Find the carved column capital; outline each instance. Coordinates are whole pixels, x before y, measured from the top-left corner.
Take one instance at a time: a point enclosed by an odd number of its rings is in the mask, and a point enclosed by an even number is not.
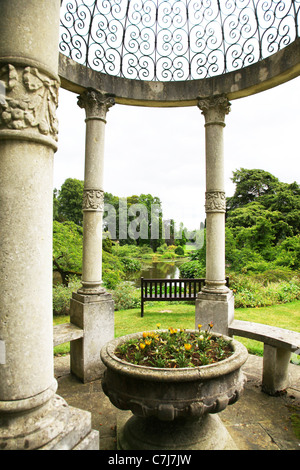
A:
[[[229,114],[230,110],[230,106],[231,104],[228,99],[225,95],[220,95],[218,96],[214,96],[207,98],[199,98],[197,106],[198,106],[205,118],[206,123],[205,125],[219,124],[220,125],[225,126],[225,115]]]
[[[96,119],[101,120],[106,123],[106,115],[110,107],[114,105],[115,103],[114,97],[108,94],[93,90],[88,89],[78,96],[78,106],[85,109],[86,113],[86,120]]]

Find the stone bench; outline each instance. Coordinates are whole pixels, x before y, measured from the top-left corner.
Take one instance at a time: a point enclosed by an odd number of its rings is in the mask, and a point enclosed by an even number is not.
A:
[[[235,320],[228,326],[228,333],[230,337],[234,335],[259,341],[264,343],[262,386],[263,391],[271,395],[275,395],[285,390],[289,384],[289,377],[288,370],[292,351],[300,355],[300,333],[281,328],[245,321]]]
[[[66,323],[62,324],[54,325],[53,330],[53,345],[54,347],[61,344],[76,340],[83,337],[83,329],[82,329],[71,323]]]

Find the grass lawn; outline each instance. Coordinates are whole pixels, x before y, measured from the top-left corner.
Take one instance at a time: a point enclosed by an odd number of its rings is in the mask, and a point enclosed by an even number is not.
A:
[[[156,329],[157,322],[161,324],[161,328],[168,328],[168,327],[192,329],[196,326],[194,324],[195,306],[193,303],[171,302],[150,302],[145,304],[144,311],[144,318],[140,317],[140,309],[121,310],[115,312],[115,336],[118,337],[135,332]],[[300,332],[300,301],[294,301],[294,302],[259,308],[243,308],[235,310],[235,319],[267,324]],[[245,338],[235,337],[245,345],[250,353],[261,355],[263,354],[263,344],[259,342]],[[54,350],[54,354],[64,354],[69,352],[69,343],[57,346]],[[54,324],[69,322],[69,317],[54,316]]]

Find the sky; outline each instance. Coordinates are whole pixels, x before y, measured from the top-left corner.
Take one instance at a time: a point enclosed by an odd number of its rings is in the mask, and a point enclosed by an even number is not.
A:
[[[205,138],[204,117],[198,107],[172,108],[151,108],[120,105],[116,104],[108,111],[105,138],[104,190],[120,197],[128,197],[132,195],[149,194],[161,198],[164,219],[173,218],[178,226],[181,221],[189,230],[199,229],[200,223],[205,221]],[[289,82],[261,93],[240,99],[231,101],[231,112],[226,116],[224,134],[225,188],[226,196],[232,196],[236,187],[231,180],[233,171],[241,168],[252,169],[261,169],[267,171],[284,183],[300,182],[300,76]],[[85,125],[85,111],[77,106],[77,95],[61,88],[57,115],[59,120],[59,147],[54,159],[54,188],[59,189],[67,178],[84,179]]]

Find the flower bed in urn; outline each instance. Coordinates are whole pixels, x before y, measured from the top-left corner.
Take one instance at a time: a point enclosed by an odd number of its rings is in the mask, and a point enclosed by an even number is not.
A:
[[[231,339],[226,339],[222,336],[217,336],[212,334],[213,323],[209,323],[207,331],[201,331],[202,325],[198,325],[198,331],[187,331],[183,329],[170,328],[164,331],[157,331],[143,332],[141,337],[131,339],[119,345],[115,352],[116,356],[123,360],[133,364],[144,366],[162,368],[174,368],[197,367],[218,362],[225,359],[233,354],[233,350],[231,344]],[[159,329],[160,324],[156,325]]]
[[[172,421],[179,418],[190,419],[198,419],[208,413],[215,413],[224,409],[227,405],[235,402],[243,390],[245,381],[241,368],[247,358],[247,350],[242,344],[228,337],[212,332],[212,323],[202,332],[200,324],[198,330],[186,330],[170,328],[166,330],[157,330],[149,332],[137,333],[112,340],[102,348],[101,357],[106,369],[102,384],[103,390],[117,408],[124,410],[131,410],[134,415],[144,418],[154,417],[162,421]]]

